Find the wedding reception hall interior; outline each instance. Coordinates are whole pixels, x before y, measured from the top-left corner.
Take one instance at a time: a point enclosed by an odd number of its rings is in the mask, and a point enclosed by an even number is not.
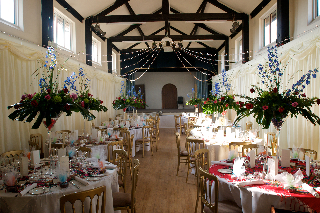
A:
[[[268,212],[320,212],[320,162],[317,153],[320,153],[320,82],[318,74],[320,63],[320,0],[90,0],[0,0],[0,91],[1,95],[0,134],[0,213],[35,212],[57,213],[62,212],[231,212],[259,213]]]

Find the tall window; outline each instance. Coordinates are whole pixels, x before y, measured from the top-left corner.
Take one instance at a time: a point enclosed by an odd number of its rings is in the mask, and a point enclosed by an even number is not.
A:
[[[266,17],[265,17],[263,21],[264,23],[264,46],[266,46],[273,42],[275,42],[277,38],[277,11],[275,10]]]
[[[17,4],[16,0],[0,0],[0,18],[10,23],[15,24],[16,24],[16,10]]]
[[[225,52],[224,50],[221,54],[220,58],[221,60],[221,66],[220,70],[222,73],[222,70],[225,70]]]
[[[115,52],[112,52],[112,73],[117,74],[117,56]]]
[[[58,44],[60,46],[65,48],[69,50],[72,50],[72,38],[73,34],[74,22],[72,21],[63,14],[58,10],[55,7],[54,12],[54,43]]]
[[[320,0],[313,0],[313,19],[317,18],[320,14]]]
[[[96,63],[101,64],[101,42],[96,39],[97,38],[92,37],[92,61]]]
[[[240,37],[236,40],[236,55],[237,55],[235,59],[239,62],[243,61],[242,60],[242,54],[243,56],[242,51],[242,36]]]

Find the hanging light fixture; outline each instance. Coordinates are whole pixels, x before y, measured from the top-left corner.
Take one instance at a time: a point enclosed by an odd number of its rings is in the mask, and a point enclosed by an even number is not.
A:
[[[172,41],[172,39],[167,36],[165,36],[161,41],[162,47],[163,45],[164,52],[173,52],[173,49],[171,45]]]

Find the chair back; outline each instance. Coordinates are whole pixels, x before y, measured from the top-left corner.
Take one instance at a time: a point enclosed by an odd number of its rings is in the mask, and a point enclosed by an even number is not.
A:
[[[189,157],[194,157],[195,151],[201,149],[203,149],[205,147],[204,142],[204,140],[196,139],[192,139],[188,138],[186,139],[187,145],[187,149]]]
[[[259,154],[257,153],[258,145],[256,144],[250,144],[246,145],[243,145],[242,148],[242,157],[248,155],[246,154],[250,152],[250,150],[255,149],[256,149],[256,154]]]
[[[176,134],[176,141],[178,152],[178,156],[180,156],[181,149],[180,140],[180,133],[178,132],[174,133]]]
[[[252,128],[253,123],[251,121],[247,121],[249,122],[246,122],[246,130],[251,130]]]
[[[269,142],[271,147],[272,156],[275,156],[276,155],[277,145],[277,140],[274,132],[268,132],[267,135],[267,144],[269,147]]]
[[[70,130],[59,130],[61,131],[56,131],[55,133],[58,139],[60,139],[62,143],[62,148],[66,147],[65,146],[66,141],[69,139],[71,132]]]
[[[139,170],[140,163],[138,159],[134,159],[132,163],[133,170],[132,175],[132,183],[131,200],[131,211],[136,212],[132,210],[134,209],[135,211],[135,196],[137,185],[138,180]]]
[[[126,190],[126,185],[125,178],[126,180],[127,162],[128,156],[127,152],[121,149],[116,149],[114,150],[113,151],[113,162],[116,166],[117,164],[118,172],[118,176],[121,180],[123,182],[123,186],[125,192]]]
[[[43,153],[43,150],[42,145],[43,141],[42,134],[38,133],[36,134],[32,134],[30,135],[29,146],[29,150],[31,151],[33,147],[36,150],[40,150],[41,153]]]
[[[86,147],[82,146],[84,147],[80,147],[77,151],[77,156],[80,151],[81,151],[83,155],[87,157],[91,157],[91,148]]]
[[[209,171],[209,150],[207,149],[200,149],[196,150],[194,154],[196,163],[196,166],[197,172],[200,167],[204,170],[207,171]]]
[[[14,161],[14,159],[18,159],[23,155],[24,151],[22,150],[16,150],[12,151],[9,151],[2,154],[1,155],[2,159],[3,157],[6,164],[7,162],[10,163],[12,161]]]
[[[75,201],[80,200],[82,204],[82,212],[85,212],[84,207],[84,203],[87,197],[90,197],[90,207],[89,211],[90,213],[95,212],[99,212],[100,206],[99,197],[102,196],[101,209],[101,213],[105,213],[106,193],[106,186],[102,186],[97,188],[80,192],[76,192],[71,194],[65,195],[60,198],[60,209],[61,213],[66,213],[65,206],[65,202],[70,202],[72,205],[73,212],[75,212]],[[95,210],[93,210],[92,206],[92,202],[94,198],[96,195],[98,196]]]
[[[198,184],[199,192],[200,190],[201,204],[201,212],[203,212],[204,206],[207,206],[212,212],[217,213],[218,213],[218,198],[219,192],[218,185],[219,181],[218,181],[217,177],[209,173],[200,167],[199,168],[198,173],[200,184]],[[212,198],[212,190],[214,190],[214,201]],[[212,187],[212,184],[214,184],[214,187]]]
[[[317,160],[317,151],[309,149],[304,149],[305,155],[307,155],[311,158],[309,159]]]
[[[198,118],[199,117],[193,116],[189,116],[188,119],[188,124],[195,124]]]
[[[142,129],[142,139],[150,139],[151,142],[153,127],[151,126],[145,125],[147,126],[143,126]]]
[[[108,143],[107,150],[108,148],[108,160],[109,162],[113,162],[114,159],[110,159],[113,157],[113,150],[118,149],[123,149],[123,140],[119,141],[116,141]]]

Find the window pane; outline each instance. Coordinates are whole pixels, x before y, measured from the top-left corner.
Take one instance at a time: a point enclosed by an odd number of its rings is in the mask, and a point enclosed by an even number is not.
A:
[[[264,19],[264,46],[267,46],[270,42],[270,18],[268,15],[268,17]]]
[[[68,49],[71,49],[71,35],[70,24],[66,21],[65,20],[64,31],[64,37],[65,45],[64,47]]]
[[[15,3],[14,5],[15,0],[2,0],[1,3],[0,8],[1,10],[0,15],[1,13],[1,18],[11,23],[15,24]]]
[[[92,41],[92,61],[97,62],[98,62],[98,49],[97,42],[96,41]]]
[[[320,14],[320,10],[319,3],[320,5],[320,0],[316,0],[316,14],[317,12],[316,16],[319,16]]]
[[[62,18],[59,16],[57,16],[57,36],[56,34],[57,40],[57,44],[63,47],[64,47],[64,37],[63,22],[63,18]]]
[[[271,15],[271,42],[275,42],[277,38],[277,14],[275,10]]]
[[[242,61],[242,38],[239,42],[239,45],[238,54],[239,52],[238,57],[238,61]]]

